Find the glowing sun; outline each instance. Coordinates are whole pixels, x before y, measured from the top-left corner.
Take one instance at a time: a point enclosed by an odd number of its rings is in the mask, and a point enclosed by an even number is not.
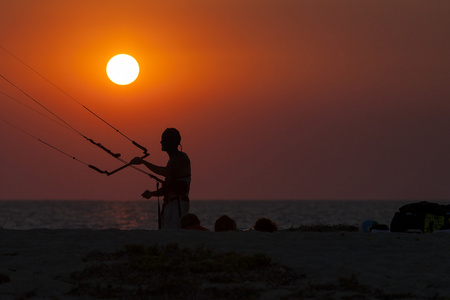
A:
[[[119,85],[127,85],[135,81],[138,76],[139,72],[139,66],[136,60],[132,56],[125,54],[120,54],[111,58],[108,63],[106,69],[107,74],[110,80],[115,83]]]

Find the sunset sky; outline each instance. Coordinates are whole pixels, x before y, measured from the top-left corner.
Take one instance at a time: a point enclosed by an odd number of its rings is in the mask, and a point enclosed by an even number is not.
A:
[[[175,127],[181,132],[183,150],[191,157],[192,169],[191,199],[369,199],[450,200],[450,1],[409,1],[262,0],[120,1],[0,0],[0,47],[0,74],[12,82],[88,137],[121,154],[125,160],[142,155],[142,151],[82,107],[84,105],[133,140],[149,149],[149,161],[164,166],[169,158],[160,148],[161,133],[168,127]],[[72,132],[26,107],[23,103],[44,114],[48,113],[0,77],[0,140],[1,184],[0,199],[139,199],[143,190],[155,188],[155,181],[135,170],[129,168],[107,177],[41,143],[1,120],[8,122],[89,164],[108,170],[120,167],[121,163]],[[112,56],[121,53],[132,55],[140,65],[140,76],[132,84],[123,86],[112,83],[106,75],[106,64]],[[10,52],[56,85],[51,85],[3,49]]]

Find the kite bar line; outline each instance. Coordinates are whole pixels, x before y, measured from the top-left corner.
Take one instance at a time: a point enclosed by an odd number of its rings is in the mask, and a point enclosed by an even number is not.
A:
[[[45,114],[35,109],[28,105],[13,97],[1,91],[0,92],[0,93],[14,101],[29,109],[38,114],[39,114],[44,117],[61,126],[67,129],[69,129],[67,126],[62,123],[61,123]]]
[[[108,177],[109,176],[125,168],[133,165],[132,163],[128,163],[117,169],[107,173]],[[141,159],[146,158],[148,155],[149,157],[149,154],[145,154],[147,155],[142,156]]]
[[[72,126],[45,106],[28,94],[22,89],[0,74],[1,79],[2,78],[11,85],[21,92],[26,96],[48,112],[55,117],[60,121],[65,124],[68,128],[72,130],[81,136],[88,141],[97,146],[109,154],[116,158],[120,157],[121,153],[114,153],[110,150],[105,147],[101,144],[94,141],[83,134]]]
[[[102,174],[107,174],[105,175],[109,176],[127,167],[129,167],[131,166],[132,168],[145,174],[159,183],[164,183],[164,180],[161,179],[152,174],[142,170],[130,163],[128,163],[117,169],[110,172],[105,170],[102,170],[92,165],[88,165],[88,167]],[[146,157],[144,154],[144,156],[140,158],[144,158]]]
[[[22,129],[7,121],[3,119],[0,119],[0,120],[14,128],[31,137],[42,143],[55,150],[83,164],[87,166],[89,166],[86,162],[82,161],[58,148],[41,139]]]
[[[110,172],[101,170],[94,166],[83,163],[87,165],[92,169],[104,174],[111,175],[130,166],[139,171],[146,174],[158,182],[163,182],[161,179],[136,167],[120,158],[121,154],[119,153],[114,153],[100,143],[94,141],[83,134],[53,112],[9,80],[4,76],[0,74],[1,78],[20,91],[26,96],[44,109],[60,121],[63,123],[60,123],[50,117],[50,119],[63,126],[75,132],[94,145],[95,145],[115,158],[126,164],[119,168]],[[148,149],[139,144],[124,134],[118,129],[112,125],[81,103],[71,96],[32,67],[10,51],[1,45],[0,48],[2,49],[21,63],[72,100],[118,133],[128,140],[131,141],[134,146],[142,150],[143,154],[142,158],[149,156]],[[53,146],[33,136],[35,138],[41,142],[75,159],[77,159]],[[8,122],[10,125],[24,132],[24,131]],[[11,97],[2,92],[5,96]],[[16,100],[20,103],[20,101]]]
[[[2,49],[21,63],[32,71],[50,84],[76,103],[103,122],[115,131],[131,142],[132,142],[132,144],[139,148],[146,154],[148,153],[148,150],[144,147],[140,145],[127,136],[118,129],[101,117],[95,113],[87,107],[67,93],[32,67],[10,51],[1,45],[0,46]],[[3,76],[2,77],[6,80]]]
[[[19,127],[1,118],[0,119],[0,120],[19,131],[28,136],[61,153],[62,154],[75,160],[89,167],[90,168],[95,170],[100,173],[110,175],[130,166],[134,169],[143,173],[147,175],[158,182],[163,183],[164,181],[150,173],[149,173],[138,168],[129,163],[124,165],[121,167],[115,170],[110,172],[101,170],[100,169],[81,160],[56,147],[45,141],[39,138]],[[140,158],[144,158],[148,156],[150,154],[147,154]],[[120,160],[124,163],[126,161]]]

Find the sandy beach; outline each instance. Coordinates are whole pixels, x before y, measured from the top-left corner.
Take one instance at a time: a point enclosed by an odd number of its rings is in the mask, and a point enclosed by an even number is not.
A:
[[[89,296],[76,296],[67,294],[75,287],[67,280],[73,272],[83,270],[90,263],[82,260],[91,251],[112,252],[122,249],[125,244],[162,245],[176,243],[181,247],[195,248],[203,244],[218,253],[233,251],[246,254],[265,253],[275,263],[290,267],[299,276],[295,283],[288,287],[272,287],[261,292],[259,299],[292,299],[304,297],[315,299],[340,299],[345,296],[361,299],[432,299],[448,299],[450,292],[448,281],[450,277],[450,263],[447,256],[447,251],[450,247],[450,237],[448,233],[416,234],[343,232],[295,232],[281,231],[273,233],[251,232],[227,232],[219,233],[182,230],[164,231],[135,230],[131,231],[109,230],[13,230],[1,229],[0,234],[0,299],[94,299]]]

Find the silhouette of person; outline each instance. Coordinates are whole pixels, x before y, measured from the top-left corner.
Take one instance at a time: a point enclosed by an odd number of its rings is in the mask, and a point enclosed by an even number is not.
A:
[[[268,218],[258,218],[253,227],[253,229],[257,231],[270,232],[274,232],[278,230],[278,226],[275,222]]]
[[[189,194],[191,178],[191,167],[190,160],[187,154],[178,149],[181,141],[181,136],[178,130],[174,128],[168,128],[162,133],[161,144],[161,150],[167,152],[169,159],[165,167],[155,165],[139,157],[132,159],[130,163],[139,165],[140,164],[144,165],[153,172],[157,174],[165,177],[162,187],[155,191],[146,190],[141,196],[148,199],[154,196],[164,196],[164,201],[161,213],[161,229],[168,229],[179,228],[179,221],[180,217],[189,212]]]
[[[191,213],[187,213],[180,218],[180,228],[185,229],[194,230],[205,231],[209,231],[208,229],[202,226],[201,227],[201,223],[199,219],[196,215]]]
[[[214,228],[215,232],[232,231],[237,231],[237,226],[235,221],[227,215],[222,215],[222,216],[218,218],[215,222]]]

